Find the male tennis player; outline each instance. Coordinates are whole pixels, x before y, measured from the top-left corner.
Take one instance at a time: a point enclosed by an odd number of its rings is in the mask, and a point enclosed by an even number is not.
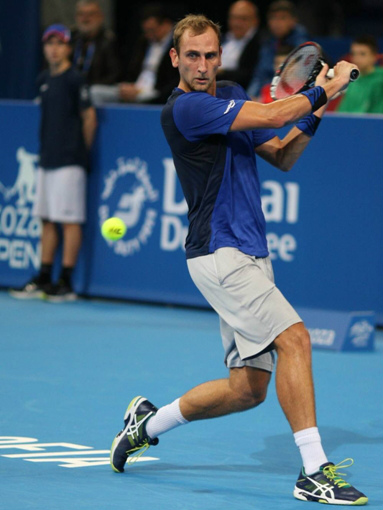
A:
[[[265,221],[262,211],[255,153],[282,170],[289,170],[301,154],[314,134],[329,99],[348,83],[352,65],[346,62],[336,64],[334,80],[326,82],[327,65],[317,79],[317,86],[305,92],[268,105],[252,102],[241,87],[231,82],[216,82],[216,75],[221,62],[220,29],[215,23],[200,15],[188,15],[175,26],[174,45],[170,52],[173,66],[178,67],[180,78],[179,86],[174,90],[162,112],[162,126],[173,155],[175,165],[189,208],[189,230],[186,242],[187,263],[193,281],[220,317],[221,332],[229,378],[204,383],[194,388],[172,403],[157,410],[146,398],[136,397],[131,401],[124,417],[125,427],[115,438],[111,450],[111,465],[115,471],[122,472],[128,456],[157,443],[159,435],[177,426],[192,421],[216,417],[253,408],[265,399],[274,363],[274,350],[277,354],[276,385],[279,401],[288,420],[301,453],[303,466],[294,490],[297,499],[338,504],[366,504],[367,497],[339,477],[339,468],[352,463],[332,464],[326,457],[317,428],[311,362],[311,347],[309,335],[301,319],[275,285],[265,237]],[[297,122],[284,139],[279,139],[273,129]]]

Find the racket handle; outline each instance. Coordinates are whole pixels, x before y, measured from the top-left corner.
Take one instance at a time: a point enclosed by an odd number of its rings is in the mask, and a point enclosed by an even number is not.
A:
[[[354,81],[358,78],[360,73],[359,70],[355,69],[352,69],[351,73],[350,71],[350,82]],[[334,69],[329,69],[326,76],[331,79],[334,77]]]

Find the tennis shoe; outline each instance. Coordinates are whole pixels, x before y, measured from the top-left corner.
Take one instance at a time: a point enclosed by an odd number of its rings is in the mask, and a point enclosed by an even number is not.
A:
[[[9,289],[9,294],[13,297],[20,299],[38,299],[43,298],[45,293],[48,289],[51,283],[43,283],[38,276],[26,283],[23,287],[19,288],[13,288]]]
[[[128,458],[131,456],[130,463],[135,461],[139,457],[152,445],[157,445],[159,441],[157,437],[153,439],[148,436],[146,432],[146,423],[149,418],[156,414],[157,408],[144,397],[136,396],[130,403],[126,411],[124,418],[125,427],[117,434],[111,446],[110,459],[110,463],[113,470],[120,473],[124,472],[124,466]]]
[[[55,284],[51,285],[45,289],[44,295],[44,299],[52,303],[58,303],[75,301],[78,297],[76,293],[75,293],[70,285],[62,280],[60,280]]]
[[[294,497],[301,500],[337,505],[364,505],[369,501],[366,496],[344,480],[339,475],[345,475],[337,470],[349,467],[353,464],[353,460],[348,458],[336,465],[330,462],[323,464],[317,472],[310,475],[306,475],[303,468],[296,483],[294,491]]]

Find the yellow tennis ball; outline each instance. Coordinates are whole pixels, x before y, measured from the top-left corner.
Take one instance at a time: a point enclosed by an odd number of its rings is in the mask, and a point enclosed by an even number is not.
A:
[[[126,226],[124,222],[120,218],[116,217],[112,217],[103,222],[101,229],[101,232],[104,238],[108,240],[116,241],[120,239],[125,235],[126,231]]]

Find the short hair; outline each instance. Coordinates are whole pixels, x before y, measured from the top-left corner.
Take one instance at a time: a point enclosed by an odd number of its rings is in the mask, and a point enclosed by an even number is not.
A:
[[[102,13],[102,8],[99,0],[78,0],[76,3],[76,8],[80,6],[92,5],[95,4]]]
[[[241,1],[244,1],[250,5],[250,7],[252,7],[254,11],[254,15],[259,18],[260,15],[258,6],[257,5],[253,0],[235,0],[230,4],[229,9],[229,10],[237,3]]]
[[[221,46],[222,34],[220,25],[207,18],[205,15],[199,14],[189,14],[176,23],[173,36],[173,45],[178,55],[179,53],[180,45],[180,41],[182,36],[186,30],[190,30],[194,35],[200,35],[206,32],[208,28],[212,28],[216,34],[218,38],[219,46]]]
[[[269,7],[267,11],[267,16],[269,16],[277,12],[286,12],[288,13],[295,18],[299,17],[298,16],[296,5],[292,2],[288,0],[277,0],[273,2],[272,2]]]
[[[371,35],[366,34],[355,37],[352,41],[352,44],[360,44],[369,47],[372,52],[373,53],[377,54],[379,51],[379,49],[377,41],[375,37]]]
[[[167,9],[163,3],[159,2],[152,2],[143,6],[140,12],[139,18],[141,22],[145,21],[150,18],[155,18],[160,24],[167,20],[173,21],[172,17],[170,13],[169,9]]]

